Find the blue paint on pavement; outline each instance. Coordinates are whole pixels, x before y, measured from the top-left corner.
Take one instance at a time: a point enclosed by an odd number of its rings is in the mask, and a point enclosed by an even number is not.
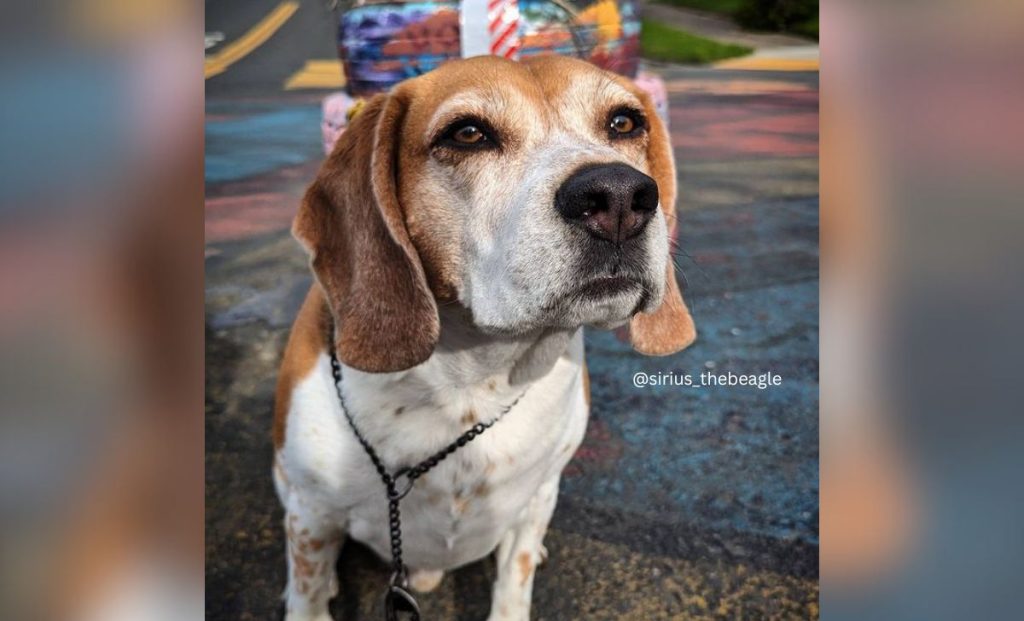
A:
[[[321,112],[318,106],[292,106],[260,111],[223,120],[207,120],[206,125],[206,147],[205,178],[207,183],[233,181],[272,171],[283,167],[296,165],[323,156],[320,128]],[[215,111],[209,107],[207,113]]]

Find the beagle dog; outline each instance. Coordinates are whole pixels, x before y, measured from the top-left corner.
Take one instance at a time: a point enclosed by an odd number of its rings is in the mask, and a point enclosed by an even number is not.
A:
[[[490,619],[528,620],[535,566],[547,555],[542,542],[555,506],[560,474],[584,437],[590,404],[581,326],[612,328],[628,323],[633,347],[645,355],[669,355],[689,345],[697,336],[669,260],[668,220],[674,218],[675,172],[670,140],[648,96],[627,80],[572,58],[545,56],[518,63],[490,56],[452,62],[371,99],[345,132],[306,193],[293,225],[293,234],[309,253],[315,281],[293,326],[281,369],[276,393],[273,478],[286,515],[288,573],[286,619],[329,621],[328,602],[337,592],[336,559],[344,536],[350,536],[390,560],[388,504],[380,476],[347,422],[331,375],[330,337],[341,363],[343,398],[356,425],[392,473],[426,459],[478,422],[488,422],[518,399],[505,418],[421,478],[402,502],[404,555],[414,590],[436,588],[445,572],[498,552]]]

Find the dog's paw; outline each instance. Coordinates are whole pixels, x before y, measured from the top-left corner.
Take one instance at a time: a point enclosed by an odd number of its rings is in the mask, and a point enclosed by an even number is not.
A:
[[[442,580],[444,575],[444,570],[413,570],[409,577],[409,585],[416,591],[420,593],[429,593],[438,587]]]

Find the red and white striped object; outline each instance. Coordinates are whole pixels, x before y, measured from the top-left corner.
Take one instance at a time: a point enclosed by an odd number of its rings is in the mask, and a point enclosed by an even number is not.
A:
[[[518,5],[518,0],[488,0],[488,31],[490,38],[490,53],[513,60],[517,59],[521,44],[519,32],[520,17]]]

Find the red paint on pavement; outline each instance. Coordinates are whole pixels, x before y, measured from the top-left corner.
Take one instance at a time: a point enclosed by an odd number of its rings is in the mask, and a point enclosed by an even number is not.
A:
[[[293,195],[281,193],[259,193],[206,199],[206,242],[230,241],[289,228],[298,204],[297,198]]]

